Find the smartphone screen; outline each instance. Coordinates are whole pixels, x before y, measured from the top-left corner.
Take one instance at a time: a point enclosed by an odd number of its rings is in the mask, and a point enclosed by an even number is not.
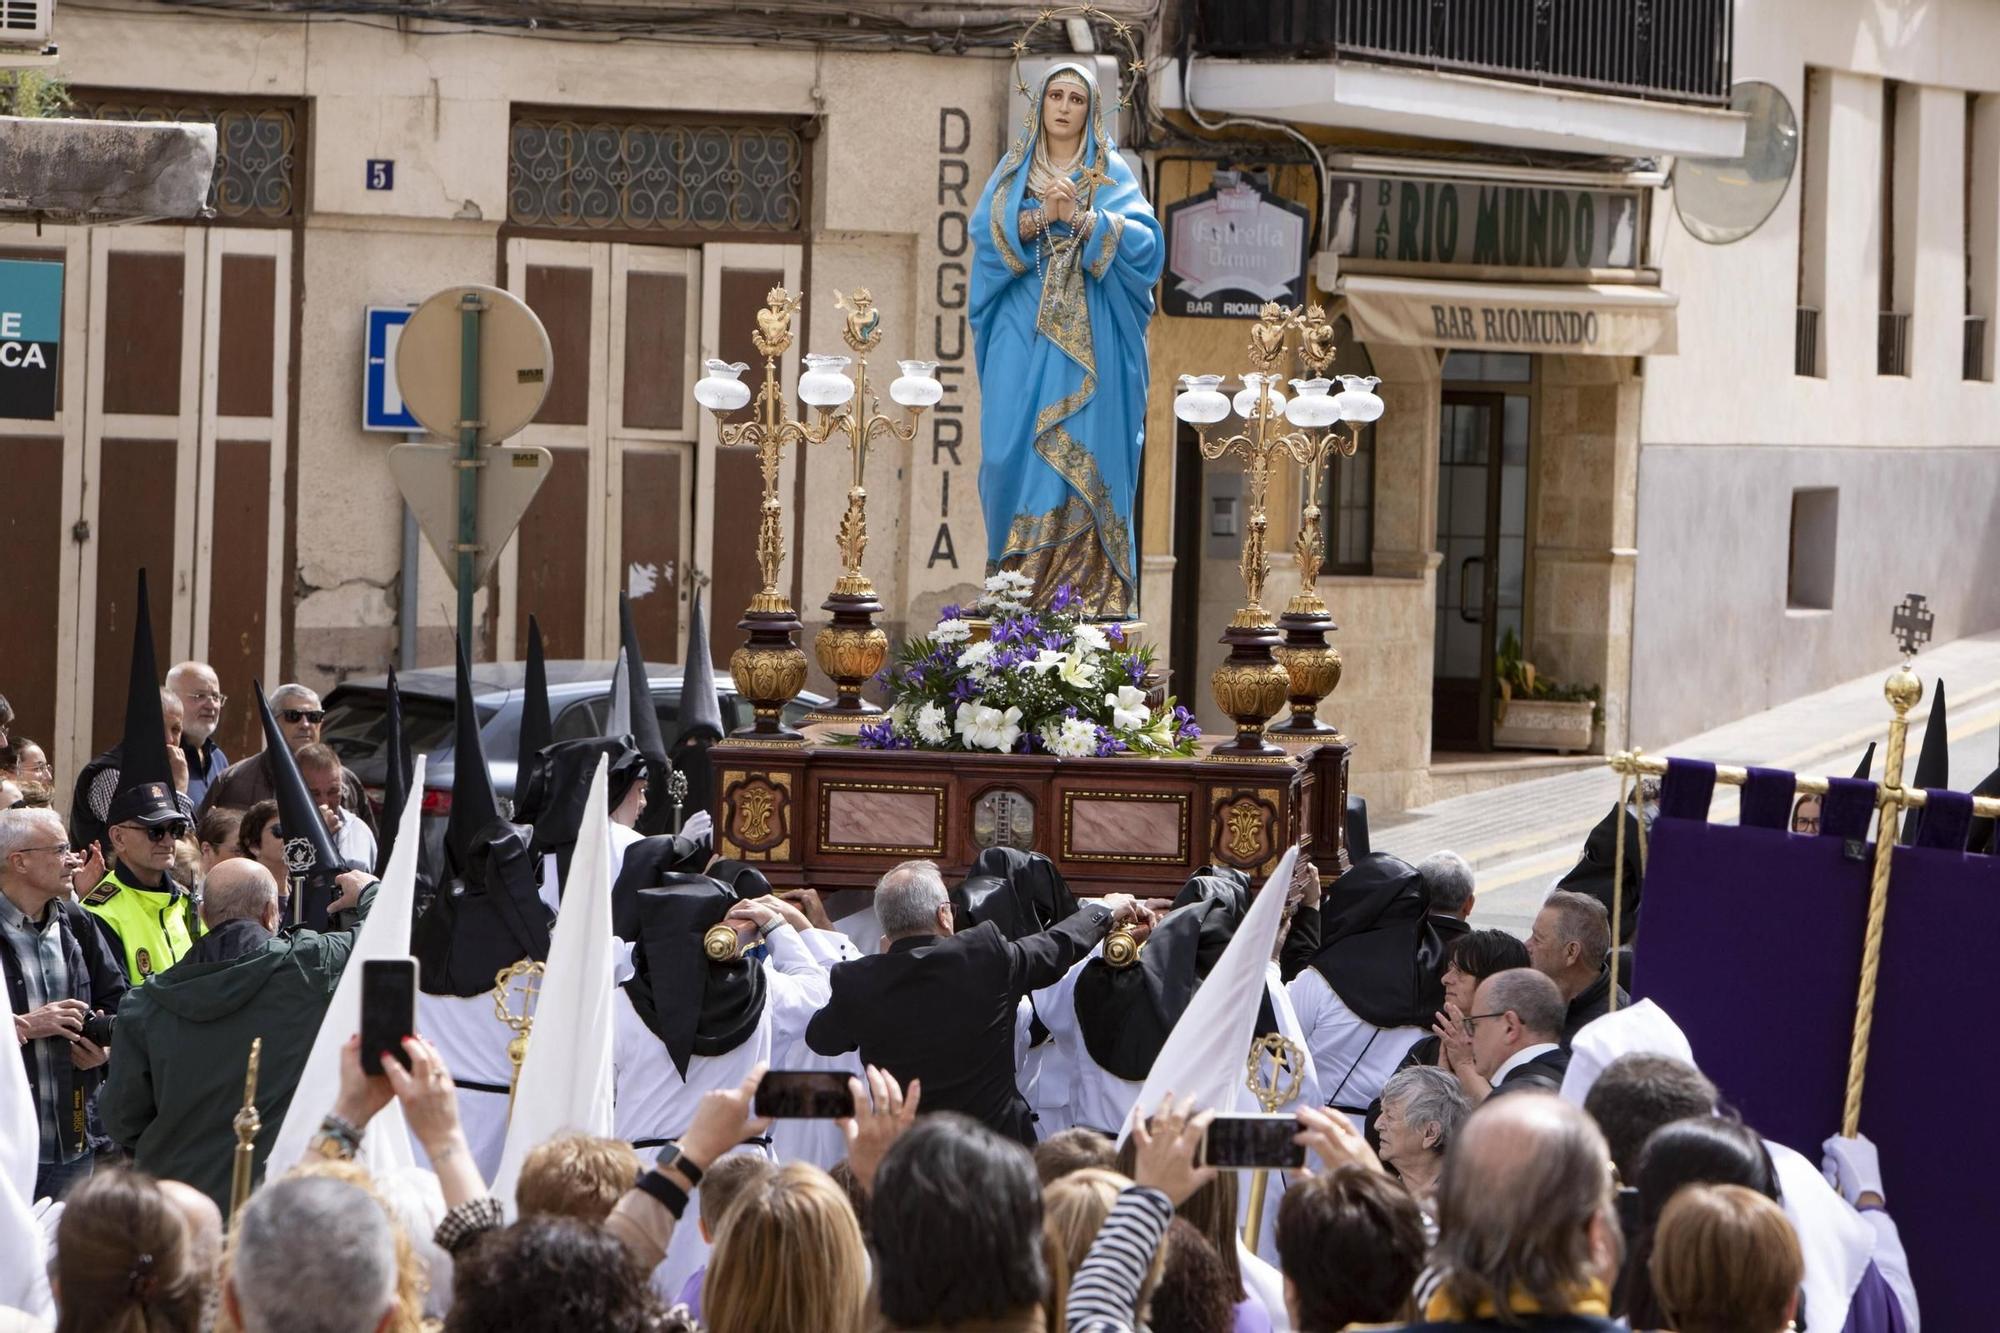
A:
[[[855,1107],[848,1081],[850,1075],[840,1071],[772,1071],[765,1073],[756,1090],[753,1112],[760,1117],[783,1118],[837,1118],[854,1116]]]
[[[417,970],[415,958],[368,960],[362,966],[360,1063],[365,1074],[382,1074],[381,1053],[388,1052],[408,1069],[410,1060],[401,1043],[413,1033]]]
[[[1295,1117],[1283,1114],[1219,1116],[1211,1122],[1204,1136],[1202,1158],[1204,1165],[1225,1169],[1285,1169],[1301,1167],[1305,1164],[1305,1147],[1293,1141],[1300,1129]]]

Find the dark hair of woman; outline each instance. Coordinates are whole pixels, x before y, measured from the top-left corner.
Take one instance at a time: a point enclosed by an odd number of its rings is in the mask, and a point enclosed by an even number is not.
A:
[[[1669,1326],[1650,1281],[1649,1269],[1659,1218],[1675,1194],[1686,1186],[1698,1184],[1736,1185],[1748,1188],[1775,1201],[1780,1197],[1775,1167],[1760,1137],[1739,1120],[1714,1116],[1697,1116],[1665,1124],[1649,1137],[1641,1153],[1637,1173],[1639,1232],[1630,1248],[1624,1276],[1625,1304],[1632,1328],[1655,1329]]]
[[[666,1311],[622,1243],[600,1227],[566,1217],[540,1216],[524,1219],[481,1240],[455,1260],[452,1305],[445,1322],[445,1333],[568,1333],[585,1328],[597,1333],[649,1333],[660,1326]]]

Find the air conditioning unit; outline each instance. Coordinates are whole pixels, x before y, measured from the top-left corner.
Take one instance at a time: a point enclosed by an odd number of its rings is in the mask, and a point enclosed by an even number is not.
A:
[[[52,38],[55,0],[0,0],[0,50],[28,50],[39,51],[48,46]]]

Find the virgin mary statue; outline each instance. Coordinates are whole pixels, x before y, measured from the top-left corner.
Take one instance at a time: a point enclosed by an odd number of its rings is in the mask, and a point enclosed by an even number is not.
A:
[[[1035,579],[1034,602],[1045,606],[1060,585],[1070,585],[1087,615],[1125,616],[1137,606],[1132,514],[1141,455],[1148,376],[1146,333],[1164,253],[1162,229],[1129,168],[1113,150],[1103,99],[1090,72],[1076,64],[1062,64],[1048,74],[1024,130],[987,183],[973,215],[974,264],[969,311],[981,390],[980,496],[988,534],[988,571],[1017,570]]]

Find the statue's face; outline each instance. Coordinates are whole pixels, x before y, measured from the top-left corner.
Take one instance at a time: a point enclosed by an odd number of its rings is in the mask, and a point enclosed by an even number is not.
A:
[[[1048,86],[1043,96],[1042,120],[1045,131],[1050,138],[1063,141],[1072,141],[1082,134],[1087,120],[1090,100],[1086,90],[1071,80],[1056,80]]]

